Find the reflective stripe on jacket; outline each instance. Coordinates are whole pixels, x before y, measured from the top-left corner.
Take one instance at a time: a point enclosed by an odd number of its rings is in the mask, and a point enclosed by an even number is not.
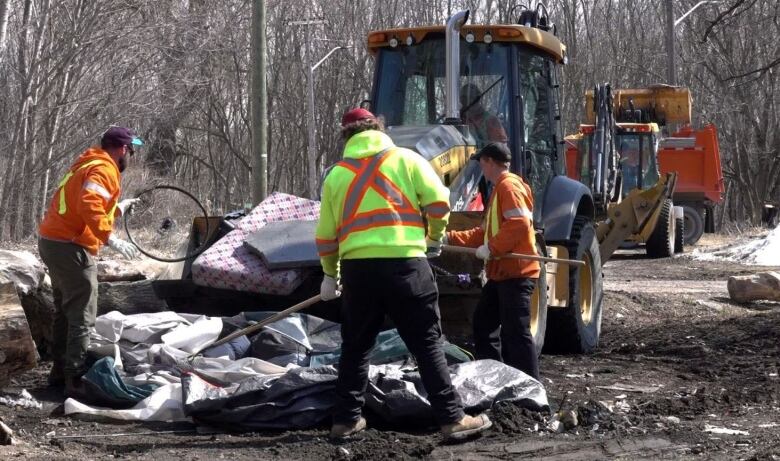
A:
[[[537,255],[535,236],[533,225],[533,202],[531,188],[517,175],[505,171],[499,178],[490,197],[484,224],[479,227],[464,231],[451,231],[447,234],[450,244],[469,247],[476,247],[487,243],[493,257],[511,253]],[[538,278],[540,271],[539,262],[529,260],[502,258],[488,260],[486,267],[486,274],[489,279],[497,281],[515,278]]]
[[[426,214],[428,224],[427,233],[431,239],[439,240],[443,235],[449,214],[449,192],[428,162],[421,156],[407,149],[396,147],[387,134],[370,129],[352,136],[345,146],[344,157],[328,174],[324,182],[320,215],[316,233],[316,241],[324,272],[329,275],[337,276],[338,259],[399,258],[424,257],[426,250],[426,232],[422,215]]]
[[[72,242],[84,247],[93,255],[97,255],[99,248],[106,243],[113,229],[117,203],[120,195],[120,176],[117,166],[108,153],[99,148],[93,147],[84,152],[72,166],[61,181],[48,207],[44,218],[39,227],[40,236],[50,240]]]

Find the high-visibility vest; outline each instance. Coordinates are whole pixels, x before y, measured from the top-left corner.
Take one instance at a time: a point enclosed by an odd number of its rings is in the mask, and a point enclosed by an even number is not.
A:
[[[324,273],[333,276],[337,274],[338,261],[342,259],[403,258],[424,257],[426,252],[426,229],[423,214],[427,217],[427,237],[436,240],[443,236],[449,214],[449,192],[430,164],[418,154],[405,148],[395,146],[389,136],[377,130],[369,130],[354,135],[347,141],[343,159],[330,170],[324,182],[320,217],[316,232],[316,242]]]
[[[410,201],[408,197],[383,173],[379,169],[383,162],[391,156],[394,148],[389,148],[371,157],[362,159],[343,159],[337,164],[351,171],[356,174],[345,198],[341,222],[338,231],[338,241],[345,241],[352,233],[385,226],[405,226],[423,228],[423,222],[420,209]],[[370,188],[386,201],[382,207],[366,212],[359,212],[360,207]]]
[[[81,165],[77,168],[68,172],[59,183],[59,200],[58,213],[63,216],[67,211],[67,205],[65,193],[65,187],[71,177],[78,171],[99,164],[108,165],[104,160],[92,160]],[[117,207],[117,203],[116,201],[109,212],[109,216],[113,216]],[[106,190],[105,194],[110,195]],[[94,186],[100,187],[98,184]]]

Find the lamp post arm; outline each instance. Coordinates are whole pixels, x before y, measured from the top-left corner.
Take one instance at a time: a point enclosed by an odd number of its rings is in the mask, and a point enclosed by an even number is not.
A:
[[[327,54],[311,67],[311,71],[313,72],[315,70],[334,53],[339,50],[342,49],[347,49],[352,47],[342,46],[337,46],[330,50]]]
[[[720,3],[720,1],[708,0],[704,0],[699,2],[688,11],[679,18],[673,22],[675,27],[679,25],[682,21],[702,5],[710,3]]]

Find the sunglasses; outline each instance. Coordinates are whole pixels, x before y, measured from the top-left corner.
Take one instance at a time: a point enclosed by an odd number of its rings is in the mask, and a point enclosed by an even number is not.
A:
[[[126,145],[125,148],[126,146],[129,155],[132,156],[135,154],[135,151],[132,145]]]

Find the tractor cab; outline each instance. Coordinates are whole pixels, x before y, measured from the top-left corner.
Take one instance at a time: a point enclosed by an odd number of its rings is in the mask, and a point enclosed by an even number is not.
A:
[[[451,25],[452,19],[448,25],[375,31],[368,35],[368,48],[375,57],[376,67],[372,97],[372,111],[384,118],[388,133],[396,144],[416,151],[430,161],[452,193],[451,202],[455,211],[474,209],[472,198],[481,190],[483,203],[487,198],[477,162],[469,161],[470,155],[489,142],[507,142],[513,154],[511,170],[524,176],[531,186],[537,199],[536,216],[542,216],[541,196],[552,176],[565,174],[565,162],[562,154],[556,66],[564,60],[565,48],[553,34],[537,27],[518,25],[467,25],[464,20],[457,28]]]

